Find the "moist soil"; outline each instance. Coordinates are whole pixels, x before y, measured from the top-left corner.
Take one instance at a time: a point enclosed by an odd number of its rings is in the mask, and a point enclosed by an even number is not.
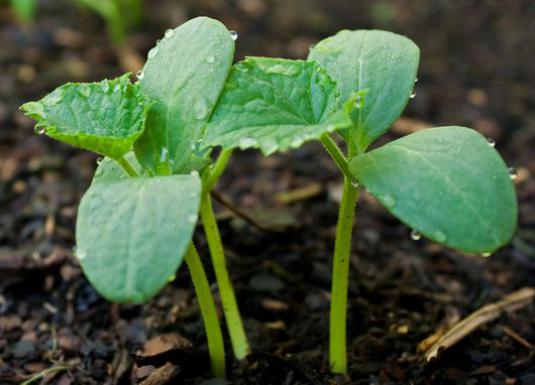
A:
[[[532,303],[482,326],[427,364],[418,348],[427,339],[488,303],[496,302],[519,288],[535,285],[535,122],[533,21],[535,9],[530,1],[490,2],[409,1],[398,2],[348,1],[153,1],[147,8],[143,25],[129,35],[125,49],[109,44],[104,23],[95,15],[64,1],[42,0],[35,25],[19,25],[3,4],[0,14],[0,384],[17,384],[51,367],[53,371],[34,383],[48,384],[225,384],[210,376],[205,335],[187,270],[183,266],[162,293],[144,305],[112,305],[99,296],[84,277],[73,253],[76,207],[94,172],[97,157],[33,133],[31,122],[16,109],[23,102],[38,98],[64,82],[97,80],[133,70],[163,31],[199,14],[221,19],[231,29],[238,31],[237,56],[264,55],[305,58],[310,44],[342,28],[382,28],[409,35],[423,50],[416,95],[385,141],[430,125],[456,124],[469,126],[492,138],[508,164],[517,168],[516,184],[519,200],[519,228],[511,244],[488,258],[455,252],[426,240],[412,241],[410,232],[365,192],[360,198],[352,247],[348,313],[348,376],[330,375],[326,359],[331,261],[341,184],[340,175],[320,146],[312,143],[294,152],[263,158],[254,152],[237,152],[217,188],[217,215],[239,304],[254,353],[244,362],[233,362],[228,344],[228,383],[269,385],[294,384],[535,384],[535,307]],[[201,227],[194,235],[212,283],[214,279]]]

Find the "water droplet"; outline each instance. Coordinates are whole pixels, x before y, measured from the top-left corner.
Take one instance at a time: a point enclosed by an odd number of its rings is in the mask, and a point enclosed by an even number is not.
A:
[[[160,161],[162,162],[162,163],[167,161],[168,157],[168,149],[165,147],[163,147],[161,151]]]
[[[199,175],[198,171],[194,170],[190,172],[190,176],[196,177],[200,176]]]
[[[495,147],[496,142],[495,141],[495,140],[491,138],[487,138],[487,142],[490,147]]]
[[[35,128],[35,132],[40,135],[45,134],[46,132],[46,128],[42,126],[36,126]]]
[[[409,96],[409,99],[414,99],[416,95],[416,91],[414,89]]]
[[[142,80],[144,76],[144,72],[141,70],[139,70],[136,74],[136,76],[138,80]]]
[[[411,239],[416,241],[421,239],[422,235],[418,230],[414,229],[413,229],[410,234]]]
[[[515,180],[517,177],[517,172],[515,168],[513,167],[509,167],[508,169],[509,175],[511,179],[511,180]]]
[[[174,30],[172,29],[167,29],[164,34],[164,37],[167,38],[171,38],[174,34]]]
[[[211,64],[215,62],[215,57],[211,55],[207,57],[206,60],[207,63]]]
[[[97,157],[96,161],[97,165],[98,165],[102,164],[103,160],[103,158],[101,157]]]
[[[190,214],[188,217],[188,221],[189,223],[193,223],[196,222],[197,218],[197,215],[193,214]]]
[[[361,109],[363,106],[363,98],[359,95],[357,95],[355,102],[355,108],[357,109]]]
[[[417,78],[419,77],[416,77],[414,83],[417,83],[419,79]]]
[[[206,98],[202,97],[195,103],[194,110],[194,115],[197,120],[201,120],[205,119],[208,115],[210,111],[210,108],[208,100]]]
[[[358,188],[360,185],[358,181],[353,179],[351,182],[351,186],[355,188]]]
[[[385,195],[382,199],[383,204],[385,205],[389,208],[393,208],[396,204],[397,203],[394,197],[393,197],[389,195]]]
[[[148,53],[147,58],[150,59],[154,58],[158,53],[159,52],[159,48],[157,47],[155,47],[151,49]]]
[[[491,256],[493,254],[490,252],[484,252],[480,254],[481,256],[487,258]]]
[[[232,39],[232,40],[236,41],[238,37],[238,33],[236,31],[232,30],[230,31],[229,32],[230,36]]]
[[[239,141],[239,147],[242,149],[246,149],[254,146],[257,145],[257,140],[253,138],[247,137],[241,137]]]
[[[442,242],[441,243],[446,241],[447,237],[445,233],[439,230],[437,230],[432,234],[434,235],[434,239],[438,242]]]

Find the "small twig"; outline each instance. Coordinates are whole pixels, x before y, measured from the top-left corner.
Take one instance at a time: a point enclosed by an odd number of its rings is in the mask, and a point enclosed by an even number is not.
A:
[[[437,356],[440,349],[446,349],[454,345],[481,326],[496,319],[503,312],[513,312],[526,306],[532,302],[535,295],[535,289],[527,287],[519,290],[506,296],[502,301],[487,305],[474,312],[456,324],[428,349],[424,356],[427,362]]]
[[[50,374],[59,372],[64,371],[70,370],[72,366],[64,365],[57,365],[59,366],[52,367],[45,369],[38,373],[37,373],[29,378],[30,379],[23,381],[25,382],[20,383],[20,385],[28,385],[33,383],[45,377]]]
[[[157,369],[146,379],[139,384],[142,385],[161,385],[166,384],[173,380],[178,374],[181,370],[180,367],[169,362],[167,362],[161,367]]]
[[[267,226],[258,221],[254,218],[244,211],[240,209],[235,206],[216,191],[212,190],[211,193],[212,196],[215,200],[226,208],[236,216],[242,219],[261,230],[269,232],[280,233],[281,230],[273,227]]]
[[[503,330],[509,337],[528,349],[533,349],[533,345],[513,330],[507,326],[503,326],[502,328]]]

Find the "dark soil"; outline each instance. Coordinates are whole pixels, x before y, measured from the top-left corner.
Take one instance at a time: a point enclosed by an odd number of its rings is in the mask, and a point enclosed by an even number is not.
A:
[[[495,384],[535,385],[535,305],[527,306],[483,326],[429,364],[423,363],[417,345],[437,330],[523,286],[535,286],[535,43],[535,8],[531,1],[389,1],[249,0],[159,1],[150,1],[144,25],[130,36],[127,45],[143,56],[164,30],[199,14],[220,18],[230,28],[239,32],[238,56],[259,54],[304,58],[311,43],[342,28],[382,28],[409,35],[423,50],[416,96],[388,139],[423,125],[459,124],[472,127],[497,140],[497,148],[518,171],[519,227],[512,243],[489,258],[460,254],[424,240],[411,241],[408,230],[365,193],[360,199],[353,247],[348,316],[349,376],[330,375],[326,358],[331,258],[341,181],[333,163],[315,143],[293,152],[264,159],[252,151],[236,154],[216,191],[257,220],[260,226],[217,206],[220,225],[239,302],[254,351],[246,363],[230,362],[228,381],[233,384]],[[36,26],[19,26],[4,5],[0,10],[0,384],[16,384],[50,367],[59,370],[41,380],[40,384],[135,384],[158,377],[176,384],[223,384],[209,376],[204,331],[186,268],[159,295],[144,306],[112,305],[101,298],[86,281],[72,252],[76,206],[95,169],[95,156],[33,134],[32,124],[16,109],[22,102],[38,98],[63,82],[96,80],[124,73],[124,57],[108,42],[104,25],[98,17],[62,0],[42,0]],[[208,256],[201,230],[196,237],[202,256]]]

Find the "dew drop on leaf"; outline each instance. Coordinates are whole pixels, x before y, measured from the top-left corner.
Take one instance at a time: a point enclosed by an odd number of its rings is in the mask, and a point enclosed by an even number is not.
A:
[[[419,79],[417,78],[419,77],[416,77],[414,82],[417,83]]]
[[[103,158],[102,157],[98,157],[96,160],[97,165],[99,165],[103,162]]]
[[[409,94],[409,99],[414,99],[416,95],[416,91],[414,89],[410,95]]]
[[[490,147],[495,147],[496,142],[495,141],[495,140],[491,138],[487,138],[487,142]]]
[[[150,59],[154,58],[158,53],[159,52],[159,48],[157,47],[155,47],[151,49],[148,53],[147,58]]]
[[[165,147],[163,147],[161,151],[160,161],[162,162],[162,163],[167,161],[168,157],[168,149]]]
[[[509,175],[511,179],[511,180],[515,180],[517,177],[517,172],[515,168],[513,167],[509,167],[508,169]]]
[[[194,109],[194,113],[195,119],[199,120],[203,120],[207,117],[210,110],[209,104],[207,99],[203,97],[202,98],[198,100],[195,104]]]
[[[441,243],[446,241],[447,239],[447,237],[445,233],[439,230],[437,230],[433,233],[435,241],[441,242]]]
[[[174,34],[174,30],[172,29],[167,29],[164,34],[164,37],[167,38],[171,38]]]
[[[234,41],[237,40],[238,37],[238,33],[236,31],[232,30],[230,31],[229,32],[230,36]]]
[[[396,203],[397,203],[394,197],[393,197],[389,195],[385,195],[382,199],[383,204],[387,206],[388,208],[392,208],[395,207]]]
[[[358,181],[353,179],[351,182],[351,186],[355,188],[358,188],[360,185]]]
[[[363,106],[363,100],[361,96],[359,95],[357,95],[355,102],[355,108],[357,109],[361,109]]]
[[[144,72],[141,70],[139,70],[136,74],[136,76],[138,80],[142,80],[144,76]]]
[[[411,239],[416,241],[421,239],[422,235],[418,230],[414,229],[413,229],[410,234]]]
[[[46,133],[46,128],[41,126],[36,126],[35,131],[37,134],[41,135]]]

